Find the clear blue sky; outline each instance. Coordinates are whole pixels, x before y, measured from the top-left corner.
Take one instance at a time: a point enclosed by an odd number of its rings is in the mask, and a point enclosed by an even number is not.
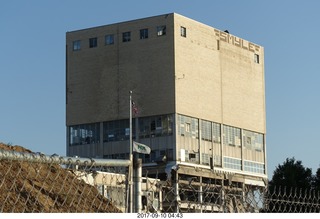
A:
[[[145,0],[126,0],[122,1],[94,0],[87,1],[83,0],[54,1],[36,0],[22,1],[12,0],[2,0],[0,7],[0,121],[0,142],[23,146],[37,152],[64,155],[66,150],[65,117],[65,33],[69,31],[174,12],[178,13],[221,30],[228,29],[230,33],[265,47],[265,69],[266,87],[268,175],[271,176],[276,166],[288,157],[294,157],[315,172],[320,163],[320,55],[320,1],[316,0],[297,1],[293,0],[271,0],[265,1],[243,0],[216,1],[212,0],[163,0],[159,1]]]

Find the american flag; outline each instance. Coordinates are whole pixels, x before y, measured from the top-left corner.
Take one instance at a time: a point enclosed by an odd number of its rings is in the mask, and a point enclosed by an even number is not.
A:
[[[135,102],[132,101],[132,112],[134,116],[137,116],[138,114],[138,108]]]

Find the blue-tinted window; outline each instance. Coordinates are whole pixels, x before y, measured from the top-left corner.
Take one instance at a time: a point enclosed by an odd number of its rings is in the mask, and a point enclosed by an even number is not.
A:
[[[108,35],[106,35],[105,38],[105,45],[110,45],[114,44],[114,35],[112,34]]]
[[[76,51],[81,49],[81,41],[79,40],[75,40],[77,41],[73,41],[73,51]]]

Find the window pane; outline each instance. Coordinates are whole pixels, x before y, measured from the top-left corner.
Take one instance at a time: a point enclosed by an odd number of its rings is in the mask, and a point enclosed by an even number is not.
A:
[[[186,37],[186,28],[181,26],[180,32],[181,30],[181,35],[182,37]]]
[[[221,142],[221,131],[220,129],[221,125],[217,123],[213,123],[213,136],[214,142],[219,143]]]
[[[89,47],[92,48],[97,47],[97,38],[90,38],[89,41]]]
[[[81,49],[81,41],[79,40],[75,41],[73,43],[73,51],[76,51]]]
[[[164,25],[162,26],[158,26],[157,29],[157,36],[161,36],[166,35],[166,26]]]
[[[224,134],[223,132],[224,138],[224,144],[226,145],[237,146],[241,146],[241,132],[239,128],[237,128],[229,126],[223,126]]]
[[[106,35],[105,38],[105,44],[108,45],[114,44],[114,35],[113,34],[111,35]]]
[[[148,29],[144,29],[140,30],[140,39],[147,39],[148,37]]]
[[[208,141],[212,141],[212,127],[211,122],[202,120],[201,123],[201,133],[202,137],[201,135],[202,140]]]
[[[72,126],[69,127],[70,137],[69,142],[70,140],[70,145],[81,145],[88,144],[99,143],[100,139],[100,127],[99,123],[94,123],[92,124],[84,124],[80,125]]]
[[[131,32],[124,32],[123,35],[123,39],[122,40],[123,42],[127,42],[131,41]]]
[[[246,130],[243,130],[243,138],[244,146],[247,150],[248,149],[259,151],[263,151],[263,149],[264,139],[263,134],[250,131]]]
[[[259,55],[258,54],[254,54],[254,61],[255,63],[259,63]]]

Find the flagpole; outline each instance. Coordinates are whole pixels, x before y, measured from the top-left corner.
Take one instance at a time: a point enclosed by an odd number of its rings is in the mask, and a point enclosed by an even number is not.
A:
[[[129,118],[129,122],[130,126],[129,125],[130,133],[129,139],[130,149],[130,156],[131,156],[133,152],[132,151],[132,91],[129,92],[130,96],[130,107],[129,112],[130,110],[129,116],[130,114]]]
[[[129,128],[130,132],[129,137],[129,144],[130,152],[129,157],[130,155],[130,161],[131,163],[129,171],[130,175],[130,212],[133,213],[133,154],[132,149],[133,151],[132,144],[132,91],[129,91],[129,97],[130,95],[129,101],[130,99],[129,116]]]

